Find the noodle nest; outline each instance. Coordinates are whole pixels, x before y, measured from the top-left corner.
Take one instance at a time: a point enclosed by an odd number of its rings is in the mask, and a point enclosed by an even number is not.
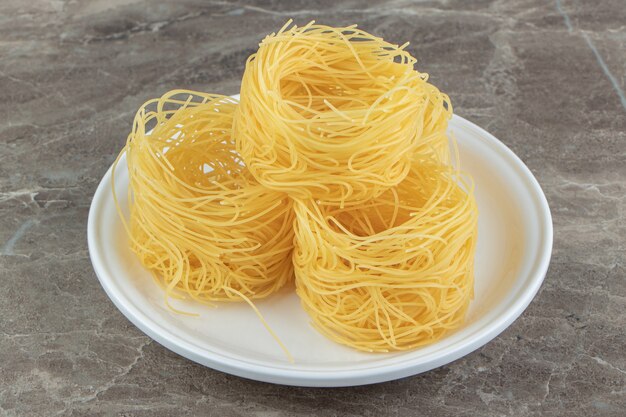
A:
[[[291,200],[283,193],[268,189],[259,184],[246,168],[236,152],[231,133],[233,113],[237,105],[233,98],[197,92],[176,90],[145,104],[137,113],[125,149],[130,180],[130,220],[127,226],[132,248],[141,262],[166,289],[166,294],[176,296],[187,295],[198,301],[240,301],[242,296],[254,299],[267,297],[293,278],[293,270],[290,256],[293,245],[293,213]]]
[[[235,114],[234,127],[237,148],[252,174],[266,187],[287,192],[296,199],[314,199],[345,205],[361,203],[400,183],[408,173],[414,154],[434,154],[441,160],[446,160],[448,143],[445,133],[452,108],[448,97],[427,81],[428,75],[414,70],[415,59],[401,46],[394,45],[352,26],[343,29],[312,24],[301,27],[285,25],[278,33],[270,35],[263,40],[257,52],[248,59],[242,81],[240,105]]]
[[[409,175],[397,187],[358,207],[343,208],[311,203],[296,203],[296,246],[293,256],[298,294],[315,327],[332,340],[365,351],[406,350],[436,341],[447,331],[461,325],[473,293],[473,259],[476,240],[477,211],[470,184],[464,183],[457,170],[434,161],[420,161],[413,164]]]

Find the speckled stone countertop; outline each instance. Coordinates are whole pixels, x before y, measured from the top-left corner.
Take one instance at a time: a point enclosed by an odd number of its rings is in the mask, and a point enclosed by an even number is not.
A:
[[[250,3],[221,1],[59,0],[3,0],[0,9],[0,416],[170,416],[174,415],[269,416],[612,416],[623,415],[626,405],[626,86],[626,6],[622,0],[596,2],[535,0],[513,1],[261,1]],[[410,51],[419,58],[419,67],[453,98],[456,112],[493,132],[527,163],[545,190],[554,216],[555,240],[552,264],[541,291],[525,313],[502,335],[469,356],[425,374],[379,385],[339,389],[292,388],[250,381],[208,369],[172,353],[141,333],[109,301],[92,270],[87,249],[85,226],[94,189],[126,139],[135,109],[146,100],[175,87],[237,94],[244,61],[264,35],[277,29],[291,16],[300,24],[312,19],[335,26],[353,23],[396,42],[411,41]]]

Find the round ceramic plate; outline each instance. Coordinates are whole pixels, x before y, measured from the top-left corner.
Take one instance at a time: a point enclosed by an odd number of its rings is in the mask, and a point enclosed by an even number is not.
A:
[[[330,341],[313,329],[292,287],[255,303],[264,317],[293,355],[296,363],[291,363],[246,303],[219,304],[213,308],[187,301],[172,300],[173,305],[180,310],[198,314],[193,316],[174,313],[166,307],[163,292],[150,275],[138,262],[128,247],[128,241],[112,197],[111,169],[103,178],[94,196],[89,214],[88,231],[89,249],[93,265],[101,284],[113,302],[128,319],[149,336],[172,351],[206,366],[242,377],[275,383],[302,386],[348,386],[375,383],[418,374],[451,362],[481,347],[509,326],[526,308],[540,287],[548,267],[552,244],[552,223],[547,201],[536,179],[516,155],[492,135],[461,117],[454,116],[449,126],[457,141],[463,170],[469,172],[475,180],[479,217],[479,233],[475,265],[475,296],[463,326],[436,343],[409,352],[381,354],[360,352]],[[122,208],[127,205],[128,172],[123,158],[116,172],[116,189]]]

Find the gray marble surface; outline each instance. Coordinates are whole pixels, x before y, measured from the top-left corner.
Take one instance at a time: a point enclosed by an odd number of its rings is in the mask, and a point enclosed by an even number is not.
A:
[[[626,85],[626,4],[622,1],[398,1],[259,1],[252,4],[222,1],[58,0],[0,1],[0,396],[0,416],[159,416],[182,415],[247,416],[530,416],[622,416],[626,406],[626,245]],[[511,147],[531,168],[546,192],[554,216],[555,240],[552,264],[542,289],[527,311],[505,333],[471,355],[426,374],[378,385],[340,389],[312,389],[278,386],[245,380],[201,367],[161,347],[129,323],[107,298],[92,270],[86,246],[86,220],[93,191],[125,140],[135,110],[142,102],[176,87],[237,94],[244,61],[265,34],[280,27],[288,17],[339,25],[354,23],[396,42],[411,41],[410,48],[432,80],[451,96],[457,113],[485,127]]]

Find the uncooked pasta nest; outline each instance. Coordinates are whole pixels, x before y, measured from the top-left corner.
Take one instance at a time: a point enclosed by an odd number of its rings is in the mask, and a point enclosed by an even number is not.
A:
[[[406,350],[437,341],[448,330],[456,328],[461,324],[473,293],[473,259],[476,241],[477,211],[469,183],[465,183],[456,170],[432,161],[417,161],[405,179],[398,186],[359,206],[345,208],[325,206],[303,202],[296,203],[296,248],[293,255],[298,293],[316,328],[332,340],[366,351]]]
[[[415,59],[401,46],[394,45],[352,26],[343,28],[311,24],[301,27],[285,25],[280,31],[265,38],[257,51],[247,61],[241,87],[241,102],[235,116],[234,130],[237,148],[252,174],[266,187],[287,192],[300,199],[318,199],[327,203],[359,204],[398,184],[407,175],[414,154],[437,154],[444,160],[447,155],[447,138],[445,132],[452,109],[448,98],[426,80],[428,76],[414,69]]]
[[[300,28],[288,22],[280,31],[265,38],[247,62],[242,81],[240,102],[224,96],[176,89],[140,107],[126,145],[116,163],[125,154],[130,180],[129,194],[130,218],[125,223],[133,252],[164,288],[166,297],[189,297],[200,302],[247,301],[267,325],[251,300],[266,297],[295,279],[296,291],[315,328],[333,340],[360,350],[375,352],[410,349],[434,342],[461,325],[473,294],[473,273],[478,215],[471,180],[460,169],[459,161],[451,163],[447,130],[452,111],[451,101],[414,68],[416,60],[401,46],[394,45],[352,26],[337,28],[310,23]]]
[[[235,151],[231,133],[232,119],[236,104],[233,98],[190,91],[176,90],[143,105],[137,114],[125,148],[130,181],[130,218],[128,228],[132,248],[141,262],[165,286],[167,295],[186,295],[201,302],[241,300],[242,295],[251,299],[265,297],[274,292],[292,278],[292,264],[289,258],[293,244],[293,213],[291,200],[284,194],[261,186],[248,171]]]

